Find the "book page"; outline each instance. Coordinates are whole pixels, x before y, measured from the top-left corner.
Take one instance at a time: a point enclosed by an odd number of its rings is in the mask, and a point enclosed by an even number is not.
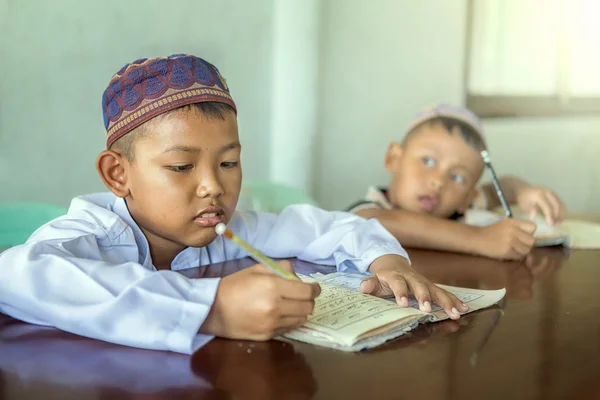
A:
[[[433,303],[433,313],[424,313],[418,310],[418,304],[414,296],[410,301],[410,308],[401,308],[397,306],[394,299],[383,299],[359,293],[360,282],[369,274],[337,272],[325,275],[319,273],[311,274],[311,277],[300,276],[303,281],[318,281],[323,291],[316,301],[315,310],[305,326],[288,332],[278,339],[282,340],[291,339],[348,352],[354,352],[375,347],[400,336],[415,328],[421,323],[440,321],[448,318],[444,311]],[[479,290],[437,285],[452,292],[470,307],[469,312],[490,306],[500,301],[506,293],[505,289],[493,290]]]
[[[562,222],[558,227],[569,235],[569,239],[566,245],[571,248],[578,249],[600,249],[600,224],[585,221],[575,220],[569,220],[569,219]]]
[[[315,331],[315,335],[327,338],[340,344],[350,346],[366,335],[371,332],[375,333],[378,328],[400,325],[405,319],[409,321],[427,316],[427,314],[412,308],[399,308],[395,303],[323,281],[319,281],[322,290],[320,296],[315,301],[315,308],[304,327],[305,334],[309,330]],[[315,281],[310,277],[302,277],[302,281]]]
[[[488,307],[500,301],[505,295],[505,289],[493,290],[481,290],[455,287],[437,284],[437,286],[446,290],[453,294],[461,301],[469,306],[469,313],[483,308]],[[311,276],[320,283],[325,282],[336,285],[355,291],[360,291],[360,282],[370,274],[336,272],[331,274],[312,274]],[[432,310],[431,314],[435,317],[434,320],[442,321],[449,318],[442,308],[436,304],[432,304]],[[409,295],[409,308],[418,309],[419,307],[418,302],[414,296]],[[396,298],[388,298],[387,300],[392,304],[396,305]]]

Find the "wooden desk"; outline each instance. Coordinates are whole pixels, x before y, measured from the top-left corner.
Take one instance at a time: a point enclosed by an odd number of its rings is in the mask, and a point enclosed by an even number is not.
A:
[[[289,344],[275,341],[256,343],[216,339],[191,357],[173,353],[134,349],[82,338],[55,330],[21,323],[6,317],[0,317],[0,399],[188,399],[412,399],[600,399],[600,252],[555,249],[537,249],[526,263],[502,262],[447,253],[411,251],[414,265],[435,282],[481,288],[507,287],[507,297],[502,309],[489,309],[464,317],[458,322],[449,321],[420,327],[411,334],[372,351],[358,354],[349,354],[300,343]],[[220,276],[233,272],[249,264],[249,259],[186,271],[190,277]],[[310,265],[296,261],[297,268],[306,273]]]

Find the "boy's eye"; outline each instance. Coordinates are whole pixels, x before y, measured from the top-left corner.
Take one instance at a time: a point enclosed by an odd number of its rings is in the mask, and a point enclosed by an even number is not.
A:
[[[238,162],[236,161],[234,162],[223,162],[221,163],[221,167],[228,169],[230,168],[234,168],[238,166]]]
[[[436,163],[435,160],[430,157],[426,157],[428,156],[422,158],[422,160],[423,164],[428,167],[432,167],[435,166]]]
[[[453,173],[451,177],[451,179],[455,182],[460,184],[464,184],[465,183],[465,179],[462,175],[455,173]]]
[[[185,164],[187,165],[179,165],[167,166],[167,170],[168,169],[174,172],[186,172],[192,169],[194,165],[190,164]]]

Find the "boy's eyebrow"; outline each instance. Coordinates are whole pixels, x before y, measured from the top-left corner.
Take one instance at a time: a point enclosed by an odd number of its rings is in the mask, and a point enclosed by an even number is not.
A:
[[[175,151],[193,153],[201,152],[202,150],[201,148],[197,147],[182,145],[176,145],[166,149],[162,154]],[[237,148],[241,148],[241,144],[238,142],[233,142],[226,145],[219,149],[219,152],[224,152],[228,150]]]
[[[170,147],[163,151],[163,154],[170,152],[176,151],[185,152],[200,152],[201,150],[200,148],[196,147],[181,145],[177,145]]]
[[[224,146],[220,149],[220,152],[224,152],[233,149],[241,149],[241,144],[238,142],[233,142],[229,144]]]

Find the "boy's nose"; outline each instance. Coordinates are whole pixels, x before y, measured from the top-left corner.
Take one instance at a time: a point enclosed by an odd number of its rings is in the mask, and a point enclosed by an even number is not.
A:
[[[203,173],[198,186],[197,193],[198,197],[204,198],[209,197],[217,197],[223,194],[223,187],[220,181],[215,173]]]
[[[441,174],[433,174],[430,178],[430,187],[433,189],[437,190],[444,186],[445,182],[445,177]]]

